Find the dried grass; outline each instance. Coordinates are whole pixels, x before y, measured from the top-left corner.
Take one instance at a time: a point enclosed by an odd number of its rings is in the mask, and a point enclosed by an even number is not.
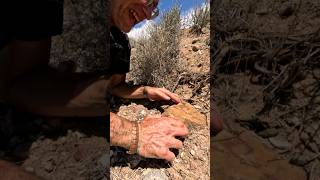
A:
[[[180,69],[178,60],[180,36],[180,9],[177,4],[171,9],[163,14],[159,23],[149,27],[148,34],[139,39],[135,41],[136,53],[135,57],[132,61],[132,69],[131,69],[135,84],[142,84],[151,85],[159,87],[164,87],[168,89],[172,89],[174,85],[174,81],[179,73],[179,69]]]

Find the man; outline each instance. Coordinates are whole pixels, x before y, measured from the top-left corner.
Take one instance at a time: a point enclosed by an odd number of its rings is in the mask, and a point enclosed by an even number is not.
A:
[[[117,96],[130,99],[147,98],[152,101],[157,100],[171,100],[176,103],[180,103],[181,101],[175,94],[165,89],[145,86],[129,88],[125,83],[125,75],[129,70],[130,51],[129,44],[127,37],[123,32],[129,32],[134,25],[146,19],[152,19],[158,14],[157,5],[159,0],[151,0],[147,1],[139,0],[132,0],[130,1],[124,0],[113,1],[111,15],[112,22],[111,33],[111,42],[114,42],[115,37],[123,39],[123,43],[119,45],[111,44],[111,59],[117,59],[115,63],[118,70],[112,77],[112,87],[110,91],[113,94]],[[110,129],[111,145],[115,145],[124,147],[130,150],[130,153],[137,153],[143,156],[164,159],[171,161],[176,157],[168,148],[182,148],[182,142],[174,137],[176,136],[185,136],[187,133],[187,129],[185,125],[178,120],[172,118],[162,117],[146,117],[143,121],[141,125],[126,120],[111,113],[111,125]],[[124,129],[124,127],[129,127],[126,129],[132,129],[132,133],[128,137],[127,132],[119,132],[118,129]],[[113,52],[121,53],[121,55],[114,56]]]
[[[11,104],[18,108],[44,116],[66,117],[83,116],[81,117],[108,116],[107,104],[107,94],[111,93],[124,98],[147,98],[151,100],[171,100],[179,104],[179,97],[165,89],[149,87],[138,87],[130,88],[124,84],[126,70],[118,67],[124,65],[118,57],[108,59],[111,65],[105,73],[81,73],[65,74],[48,66],[50,56],[51,36],[58,35],[62,33],[62,19],[63,5],[61,0],[54,0],[42,1],[38,0],[30,1],[13,0],[8,2],[2,2],[0,18],[4,23],[0,30],[0,79],[0,102]],[[182,142],[174,137],[187,135],[188,131],[185,125],[177,119],[166,117],[146,117],[141,124],[137,124],[118,116],[110,112],[110,144],[123,147],[128,149],[130,153],[137,153],[145,157],[159,158],[171,161],[176,157],[168,148],[182,148]],[[114,43],[120,42],[118,38],[124,38],[122,32],[127,32],[136,24],[145,19],[151,19],[154,15],[158,0],[111,0],[111,17],[112,21],[111,36],[114,36]],[[0,175],[4,170],[0,169]]]

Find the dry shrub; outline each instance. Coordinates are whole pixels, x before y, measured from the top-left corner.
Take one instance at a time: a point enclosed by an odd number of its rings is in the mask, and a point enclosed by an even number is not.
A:
[[[158,24],[151,25],[148,29],[148,35],[144,36],[135,42],[136,54],[132,61],[132,74],[135,84],[145,84],[154,86],[159,87],[164,87],[168,89],[172,89],[177,76],[179,72],[179,64],[178,60],[179,48],[180,22],[180,8],[176,5],[168,11],[164,13],[160,20]]]
[[[191,24],[192,22],[191,28],[191,32],[196,34],[198,35],[202,33],[202,29],[208,25],[210,21],[210,5],[208,1],[207,0],[204,4],[196,6],[192,12],[191,15]]]

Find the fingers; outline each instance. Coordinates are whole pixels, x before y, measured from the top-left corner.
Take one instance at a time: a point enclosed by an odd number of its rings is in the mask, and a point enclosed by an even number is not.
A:
[[[169,95],[161,91],[159,91],[159,96],[163,98],[162,99],[166,100],[170,100],[171,98]]]
[[[164,159],[168,161],[173,161],[175,158],[175,156],[173,152],[172,152],[167,148],[163,148],[159,150],[157,154],[157,155],[160,159]]]
[[[181,149],[183,146],[183,145],[182,141],[179,140],[175,138],[170,138],[170,140],[168,140],[167,145],[168,149],[169,148]]]
[[[165,120],[170,121],[170,124],[173,128],[173,130],[171,134],[173,136],[179,136],[184,137],[188,135],[188,129],[186,125],[180,120],[176,118],[172,117],[168,117],[162,116],[162,120]]]
[[[174,136],[178,136],[183,137],[187,136],[189,132],[188,131],[187,127],[183,128],[180,128],[175,130],[172,134]]]
[[[177,104],[182,102],[178,96],[174,93],[173,93],[168,90],[164,88],[157,88],[149,87],[148,93],[149,95],[149,99],[152,100],[164,100],[168,101],[171,100],[175,103]]]
[[[174,117],[162,117],[163,120],[169,120],[170,122],[171,128],[172,126],[172,131],[171,135],[174,136],[179,136],[183,137],[187,136],[189,132],[187,126],[180,120]]]
[[[150,100],[167,100],[168,101],[172,98],[165,93],[161,91],[157,91],[156,93],[156,97],[153,98],[152,96]]]
[[[181,103],[181,101],[179,97],[174,93],[173,93],[168,90],[164,88],[159,89],[164,93],[169,97],[170,97],[170,99],[174,102],[178,104],[179,103]]]

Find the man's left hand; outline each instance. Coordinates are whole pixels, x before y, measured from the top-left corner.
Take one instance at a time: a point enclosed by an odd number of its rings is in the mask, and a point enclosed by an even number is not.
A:
[[[171,92],[168,90],[164,88],[158,88],[146,86],[145,88],[145,92],[147,97],[150,101],[159,101],[163,100],[168,101],[170,100],[177,104],[182,102],[181,101],[177,94]]]

